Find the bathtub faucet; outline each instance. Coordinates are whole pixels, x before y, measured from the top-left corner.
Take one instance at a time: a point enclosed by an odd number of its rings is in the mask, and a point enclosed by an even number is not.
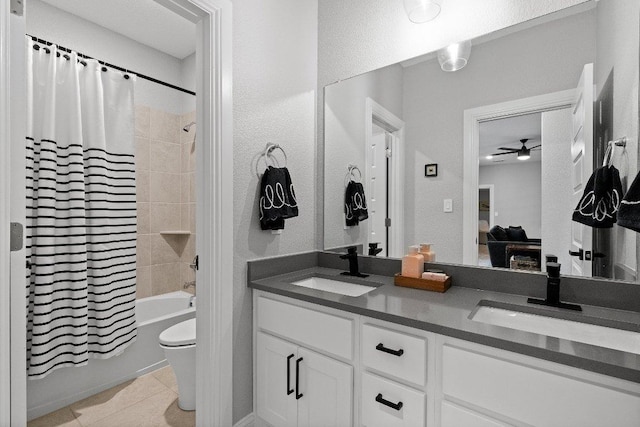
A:
[[[195,280],[193,281],[188,281],[184,283],[183,289],[186,289],[190,287],[196,287],[196,282]]]

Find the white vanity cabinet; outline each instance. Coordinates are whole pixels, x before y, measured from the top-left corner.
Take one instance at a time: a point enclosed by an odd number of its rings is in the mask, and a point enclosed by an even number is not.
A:
[[[640,385],[630,382],[470,342],[438,336],[438,375],[440,379],[438,386],[441,427],[524,425],[531,426],[593,427],[610,426],[623,427],[640,426]]]
[[[256,425],[284,426],[441,427],[558,426],[565,427],[640,426],[640,384],[532,357],[385,321],[265,293],[257,292],[254,298],[255,354],[254,394]]]
[[[267,425],[276,427],[311,426],[324,426],[347,427],[353,425],[353,366],[337,359],[351,360],[353,356],[354,319],[330,314],[263,297],[257,297],[255,372],[256,425]]]

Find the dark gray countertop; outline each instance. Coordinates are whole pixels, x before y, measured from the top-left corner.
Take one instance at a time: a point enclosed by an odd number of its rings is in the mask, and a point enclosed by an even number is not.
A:
[[[455,286],[443,294],[415,289],[393,286],[393,277],[376,275],[354,281],[365,281],[380,285],[377,289],[356,298],[292,285],[291,282],[316,274],[335,277],[339,280],[352,281],[340,274],[341,270],[323,267],[312,267],[274,276],[249,280],[249,287],[256,289],[383,320],[547,360],[640,383],[640,355],[512,329],[474,321],[468,318],[482,299],[524,306],[528,306],[526,296]],[[640,313],[593,306],[583,305],[583,315],[595,318],[624,322],[640,327]],[[559,309],[543,308],[552,311]]]

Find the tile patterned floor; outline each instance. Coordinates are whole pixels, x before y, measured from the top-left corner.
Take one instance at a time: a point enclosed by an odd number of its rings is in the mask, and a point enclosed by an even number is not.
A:
[[[183,411],[177,407],[177,384],[171,367],[168,366],[117,386],[34,420],[28,423],[28,427],[161,427],[188,427],[195,426],[195,411]]]

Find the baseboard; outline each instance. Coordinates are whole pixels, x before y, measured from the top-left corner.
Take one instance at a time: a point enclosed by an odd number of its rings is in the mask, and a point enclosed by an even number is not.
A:
[[[233,427],[253,427],[254,425],[254,415],[255,414],[251,413],[246,416],[237,422]]]

